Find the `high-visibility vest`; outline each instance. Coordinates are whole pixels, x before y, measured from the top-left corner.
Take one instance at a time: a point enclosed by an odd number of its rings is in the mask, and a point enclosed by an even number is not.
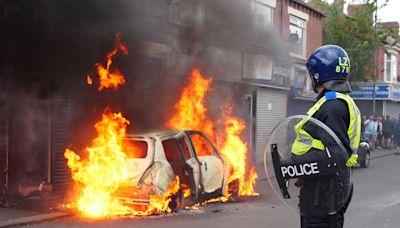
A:
[[[308,152],[312,148],[321,150],[325,150],[325,146],[321,140],[314,139],[308,132],[303,129],[303,127],[308,121],[321,107],[325,102],[329,100],[342,99],[347,103],[349,111],[350,117],[350,123],[347,132],[350,141],[350,145],[353,154],[356,154],[359,146],[361,134],[361,116],[360,112],[353,99],[349,95],[331,91],[329,91],[311,107],[307,113],[308,117],[299,122],[294,128],[297,136],[292,146],[292,153],[296,155],[302,155]]]

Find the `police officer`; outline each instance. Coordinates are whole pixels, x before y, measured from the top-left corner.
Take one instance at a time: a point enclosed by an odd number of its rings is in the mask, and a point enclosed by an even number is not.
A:
[[[321,131],[306,119],[296,125],[295,130],[297,135],[292,147],[293,160],[297,163],[304,163],[312,161],[322,161],[334,157],[337,170],[330,176],[306,177],[298,179],[296,186],[301,187],[300,196],[301,228],[315,227],[338,228],[343,227],[344,214],[351,199],[352,191],[352,185],[350,181],[350,168],[357,163],[357,151],[361,134],[361,118],[359,110],[350,96],[351,88],[348,81],[350,70],[350,60],[345,50],[335,45],[325,45],[315,50],[308,59],[307,66],[313,85],[314,91],[318,94],[317,101],[306,114],[324,123],[335,133],[344,146],[345,151],[333,143],[332,139]]]

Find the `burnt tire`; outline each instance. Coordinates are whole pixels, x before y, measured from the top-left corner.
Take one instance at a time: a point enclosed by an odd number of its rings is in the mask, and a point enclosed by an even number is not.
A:
[[[229,199],[229,201],[237,201],[239,198],[239,180],[237,179],[228,184],[228,190],[230,194]]]
[[[367,168],[369,167],[370,159],[370,153],[369,149],[364,147],[360,147],[358,153],[358,162],[362,168]]]
[[[179,189],[177,193],[171,196],[171,200],[169,204],[169,207],[173,210],[171,211],[175,212],[179,211],[179,209],[183,208],[184,204],[183,202],[184,198],[183,192],[182,189]]]

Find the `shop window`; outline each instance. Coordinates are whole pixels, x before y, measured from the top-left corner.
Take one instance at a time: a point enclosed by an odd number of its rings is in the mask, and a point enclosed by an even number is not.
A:
[[[308,73],[305,67],[297,66],[296,66],[292,68],[291,82],[291,86],[296,89],[307,89],[307,73]]]
[[[169,7],[169,18],[171,22],[187,26],[199,28],[203,26],[204,21],[205,9],[205,0],[172,0]]]
[[[289,28],[290,32],[289,39],[290,52],[293,54],[300,56],[305,56],[306,46],[306,20],[300,18],[293,15],[290,15],[289,21],[290,23]]]

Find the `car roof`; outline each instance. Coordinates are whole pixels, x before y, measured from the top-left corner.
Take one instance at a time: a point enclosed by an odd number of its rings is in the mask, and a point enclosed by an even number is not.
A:
[[[173,137],[177,135],[182,132],[184,131],[180,130],[168,130],[162,129],[164,130],[151,130],[143,132],[131,134],[127,134],[126,137],[127,138],[133,138],[137,139],[144,138],[142,139],[149,138],[160,138],[169,137]]]

